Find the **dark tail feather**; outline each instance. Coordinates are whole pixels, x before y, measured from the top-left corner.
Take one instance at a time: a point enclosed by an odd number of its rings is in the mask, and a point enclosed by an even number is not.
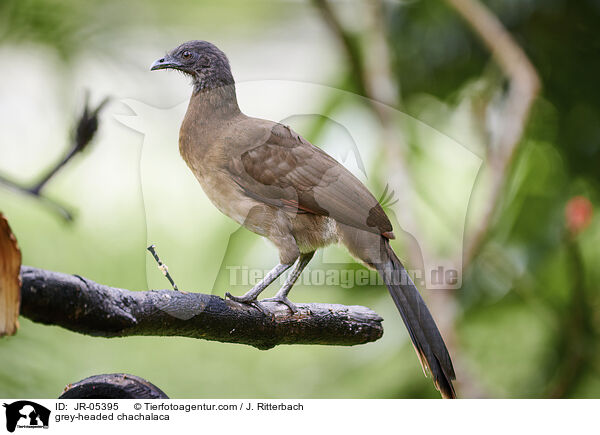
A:
[[[428,309],[418,291],[391,247],[388,240],[383,239],[384,248],[383,257],[384,262],[375,265],[382,277],[402,317],[425,372],[429,371],[432,375],[436,387],[440,392],[443,398],[456,398],[452,382],[455,377],[454,370],[451,359],[442,337]]]

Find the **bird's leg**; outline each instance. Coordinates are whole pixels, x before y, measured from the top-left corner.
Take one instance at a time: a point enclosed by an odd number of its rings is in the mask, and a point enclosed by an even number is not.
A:
[[[285,304],[294,313],[298,311],[298,309],[287,297],[291,289],[299,277],[314,255],[314,251],[309,253],[301,254],[296,263],[294,269],[290,273],[283,285],[274,297],[262,300],[261,302],[268,301],[273,301]]]
[[[281,264],[281,263],[276,266],[258,283],[250,290],[242,296],[237,297],[232,295],[228,292],[226,292],[226,297],[237,302],[243,303],[250,304],[255,302],[259,294],[263,291],[275,280],[284,272],[292,266],[292,264]]]

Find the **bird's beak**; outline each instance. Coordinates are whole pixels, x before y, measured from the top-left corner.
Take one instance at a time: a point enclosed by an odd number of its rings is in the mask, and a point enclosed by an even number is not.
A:
[[[173,59],[168,55],[164,57],[157,60],[151,65],[150,69],[151,71],[155,70],[166,69],[172,68],[170,69],[180,69],[182,65],[178,62]]]

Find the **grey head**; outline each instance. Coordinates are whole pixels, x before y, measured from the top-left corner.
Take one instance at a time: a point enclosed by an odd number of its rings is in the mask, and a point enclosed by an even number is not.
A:
[[[228,60],[225,54],[213,44],[206,41],[194,40],[183,43],[169,52],[163,57],[155,61],[151,66],[150,70],[171,69],[178,70],[188,75],[192,78],[195,92],[233,85],[234,81]]]

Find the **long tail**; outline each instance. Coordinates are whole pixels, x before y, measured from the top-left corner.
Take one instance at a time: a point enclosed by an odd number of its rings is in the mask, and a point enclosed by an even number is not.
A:
[[[382,277],[402,317],[425,372],[429,371],[432,375],[436,387],[440,392],[443,398],[456,398],[452,382],[455,378],[455,374],[451,359],[445,344],[433,318],[418,291],[391,247],[388,240],[384,240],[382,263],[374,265]]]

